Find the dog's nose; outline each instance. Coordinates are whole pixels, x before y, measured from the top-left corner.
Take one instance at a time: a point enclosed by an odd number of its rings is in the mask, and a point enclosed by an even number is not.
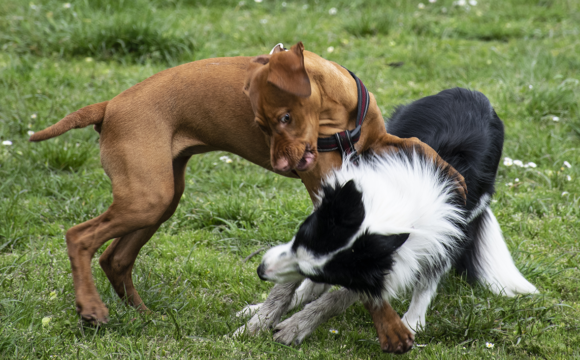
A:
[[[258,266],[257,271],[257,273],[260,279],[264,281],[266,281],[267,280],[264,275],[264,269],[265,267],[263,263],[262,263]]]
[[[291,169],[290,166],[289,162],[285,157],[281,157],[276,160],[275,163],[272,164],[274,169],[278,171],[288,171]]]

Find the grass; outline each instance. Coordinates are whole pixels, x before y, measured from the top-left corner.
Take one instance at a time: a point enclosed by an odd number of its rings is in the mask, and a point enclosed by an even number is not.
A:
[[[233,315],[247,303],[261,302],[271,286],[254,276],[259,256],[244,264],[242,260],[255,249],[289,240],[298,225],[312,209],[301,182],[278,177],[233,155],[231,164],[220,161],[221,152],[197,156],[190,161],[185,195],[177,212],[142,250],[135,267],[135,283],[145,301],[156,313],[144,316],[121,304],[95,260],[93,269],[98,289],[110,309],[111,323],[98,329],[81,324],[75,310],[70,266],[64,241],[65,230],[104,211],[111,201],[110,183],[99,164],[97,134],[89,129],[72,131],[47,143],[29,144],[27,131],[39,130],[83,106],[105,100],[166,67],[208,57],[264,54],[275,44],[303,41],[307,48],[354,71],[375,95],[385,116],[397,105],[456,85],[479,90],[488,96],[507,127],[504,156],[536,164],[537,168],[500,165],[494,209],[518,267],[542,294],[511,299],[493,295],[481,286],[470,286],[453,273],[445,279],[427,315],[428,328],[417,335],[417,343],[427,345],[399,358],[568,359],[580,357],[579,243],[580,233],[580,41],[580,4],[570,0],[513,0],[498,2],[481,0],[469,9],[441,0],[418,7],[418,1],[317,1],[279,2],[179,0],[72,1],[70,7],[53,0],[30,2],[1,0],[0,13],[0,141],[11,141],[13,145],[0,145],[0,358],[161,358],[344,359],[395,358],[380,353],[371,320],[360,304],[321,326],[299,349],[273,343],[269,333],[256,338],[231,339],[229,335],[244,322]],[[394,306],[402,315],[410,298],[395,300]]]

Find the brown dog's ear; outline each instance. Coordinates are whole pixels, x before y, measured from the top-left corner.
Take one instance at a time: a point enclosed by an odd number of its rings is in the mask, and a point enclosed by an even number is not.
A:
[[[309,78],[304,65],[304,57],[303,53],[304,49],[302,42],[299,42],[288,51],[282,51],[272,55],[269,60],[269,72],[267,81],[282,90],[297,96],[308,97],[311,95],[311,87]]]
[[[270,55],[275,54],[280,52],[285,51],[285,49],[282,43],[279,43],[271,50]]]
[[[252,59],[248,65],[247,70],[247,74],[246,79],[244,85],[244,93],[249,96],[249,90],[251,81],[255,72],[260,68],[268,64],[270,59],[271,55],[261,55]]]
[[[257,63],[264,65],[268,64],[270,60],[270,55],[260,55],[256,57],[250,62]]]

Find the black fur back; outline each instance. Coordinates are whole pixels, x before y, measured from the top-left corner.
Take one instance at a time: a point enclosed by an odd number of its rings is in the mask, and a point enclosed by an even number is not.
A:
[[[408,105],[402,105],[397,108],[387,123],[387,132],[402,138],[416,137],[430,146],[446,161],[464,176],[468,190],[466,210],[473,211],[485,195],[489,195],[488,202],[495,191],[494,184],[501,156],[504,138],[504,125],[495,112],[486,96],[479,92],[460,88],[453,88],[418,100]],[[456,269],[461,272],[466,272],[469,280],[475,280],[478,275],[474,266],[475,262],[482,217],[479,213],[468,225],[466,230],[467,238],[463,253],[455,262]]]

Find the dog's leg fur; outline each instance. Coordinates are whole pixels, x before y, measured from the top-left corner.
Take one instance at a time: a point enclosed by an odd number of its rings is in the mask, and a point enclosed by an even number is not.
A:
[[[342,313],[355,302],[359,299],[359,294],[344,288],[324,294],[318,299],[305,306],[304,310],[301,311],[277,325],[275,328],[274,340],[287,345],[294,344],[299,345],[308,336],[321,324],[333,317]]]
[[[268,329],[276,325],[280,319],[287,311],[289,306],[292,301],[294,292],[300,284],[300,282],[294,282],[296,283],[277,284],[274,286],[268,297],[258,311],[247,323],[236,330],[233,335],[235,337],[244,334],[255,335],[261,331]]]
[[[435,295],[439,281],[439,279],[434,279],[426,284],[420,283],[415,287],[410,305],[407,311],[401,320],[413,334],[425,327],[425,318],[426,312],[431,301]]]
[[[364,304],[371,315],[373,321],[378,335],[381,348],[383,352],[401,354],[407,352],[412,348],[414,341],[414,335],[404,324],[399,316],[387,301],[383,301],[383,303],[377,306],[376,302],[370,301]]]
[[[114,238],[122,238],[137,231],[158,226],[174,201],[175,184],[169,131],[159,131],[152,137],[148,128],[116,123],[114,128],[107,127],[106,118],[102,129],[101,146],[101,157],[105,170],[111,179],[113,192],[113,203],[103,214],[91,220],[73,227],[66,234],[67,247],[72,269],[77,309],[84,319],[96,324],[108,322],[108,310],[101,300],[93,281],[91,270],[91,260],[96,250],[107,241]],[[122,239],[116,242],[129,241],[127,251],[136,253],[141,244],[135,242],[140,239],[142,243],[150,231],[143,231],[138,234]],[[118,274],[113,276],[119,287],[119,277],[126,279],[126,275]],[[139,154],[143,161],[135,161],[135,154]],[[131,282],[124,284],[131,289]],[[132,264],[134,259],[129,259],[128,264]],[[132,295],[136,301],[134,287]],[[130,137],[132,141],[123,141]]]
[[[101,266],[120,298],[125,300],[132,306],[142,311],[146,311],[147,307],[141,299],[132,281],[132,269],[137,256],[140,250],[148,241],[162,224],[172,216],[178,205],[185,188],[185,175],[186,167],[189,157],[184,157],[173,160],[174,190],[173,201],[167,209],[160,220],[156,225],[135,231],[120,238],[116,238],[107,248],[100,257],[99,261]]]
[[[316,283],[308,279],[305,279],[293,295],[292,300],[287,310],[290,311],[297,307],[311,302],[330,289],[331,285],[319,283]],[[253,305],[249,305],[245,307],[240,311],[236,313],[236,317],[243,317],[252,316],[262,307],[263,303]]]

